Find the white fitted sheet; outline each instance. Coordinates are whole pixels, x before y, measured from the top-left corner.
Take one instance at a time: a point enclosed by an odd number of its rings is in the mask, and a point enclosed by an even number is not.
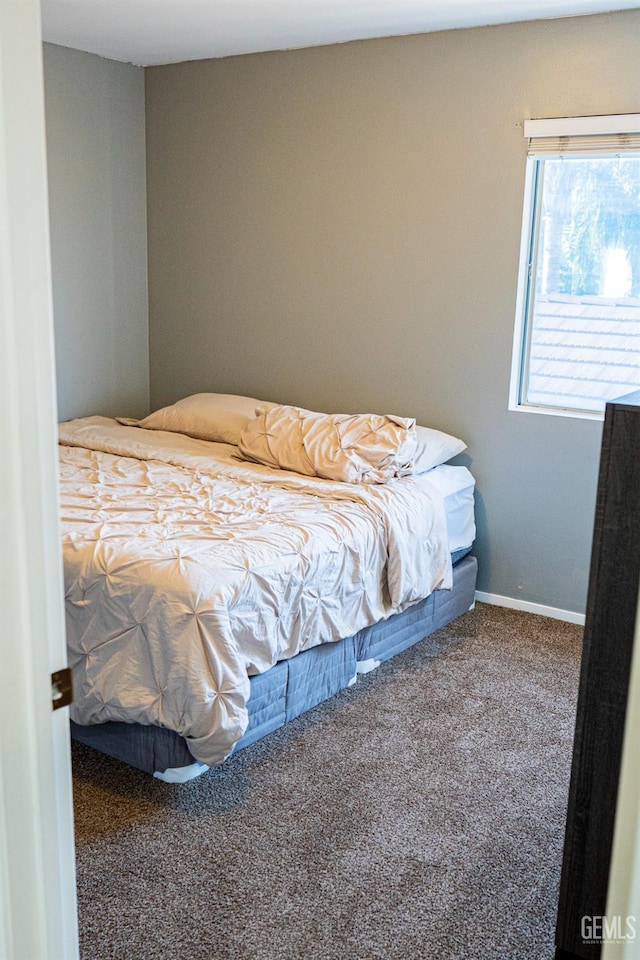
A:
[[[466,467],[444,464],[433,469],[424,475],[438,490],[444,499],[450,550],[452,553],[463,548],[470,547],[475,540],[476,530],[474,516],[474,497],[475,479]]]

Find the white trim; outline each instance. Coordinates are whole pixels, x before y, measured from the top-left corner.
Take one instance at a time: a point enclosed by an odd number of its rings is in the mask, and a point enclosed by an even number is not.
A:
[[[517,404],[510,399],[508,410],[511,412],[520,412],[553,416],[557,416],[568,417],[574,419],[583,419],[603,422],[605,416],[604,412],[588,411],[558,407],[549,407],[530,404]]]
[[[523,600],[480,591],[476,591],[475,597],[477,601],[525,612],[584,626],[585,622],[585,614]]]
[[[520,385],[522,380],[526,308],[529,289],[529,257],[534,219],[534,200],[536,165],[535,160],[527,158],[520,246],[517,293],[515,313],[515,324],[512,357],[508,410],[513,411],[524,409],[520,402]]]
[[[554,137],[635,133],[640,132],[640,114],[628,114],[624,115],[596,116],[546,119],[530,119],[524,121],[524,137],[531,139],[545,137]]]
[[[66,662],[62,569],[58,517],[55,396],[40,12],[38,0],[0,0],[0,407],[4,413],[0,422],[0,607],[3,619],[0,683],[0,754],[2,761],[0,808],[0,956],[8,958],[44,958],[74,960],[78,955],[68,708],[52,712],[50,673]]]

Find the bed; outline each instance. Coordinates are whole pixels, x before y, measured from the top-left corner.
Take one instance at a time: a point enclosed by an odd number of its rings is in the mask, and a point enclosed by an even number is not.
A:
[[[171,783],[191,779],[351,684],[362,675],[472,607],[475,589],[473,478],[466,468],[445,463],[465,447],[458,439],[396,417],[335,417],[228,395],[201,394],[167,407],[140,421],[92,416],[60,425],[60,479],[68,650],[75,685],[70,730],[76,739]]]

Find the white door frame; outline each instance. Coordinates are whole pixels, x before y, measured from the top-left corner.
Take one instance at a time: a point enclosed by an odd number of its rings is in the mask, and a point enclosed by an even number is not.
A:
[[[0,0],[0,625],[0,956],[9,960],[75,960],[78,956],[68,707],[52,712],[50,673],[66,665],[62,571],[59,540],[55,427],[56,415],[41,38],[39,0]]]

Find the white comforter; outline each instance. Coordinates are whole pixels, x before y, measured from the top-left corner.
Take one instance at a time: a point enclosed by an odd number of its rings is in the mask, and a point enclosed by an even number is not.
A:
[[[92,417],[60,425],[61,495],[69,656],[74,675],[73,720],[85,724],[116,720],[166,726],[186,737],[194,757],[212,766],[223,761],[246,729],[249,677],[309,647],[350,635],[442,587],[451,587],[451,570],[442,497],[424,476],[406,477],[381,486],[364,486],[310,478],[241,461],[235,447],[192,439],[182,435],[123,426],[108,418]]]

